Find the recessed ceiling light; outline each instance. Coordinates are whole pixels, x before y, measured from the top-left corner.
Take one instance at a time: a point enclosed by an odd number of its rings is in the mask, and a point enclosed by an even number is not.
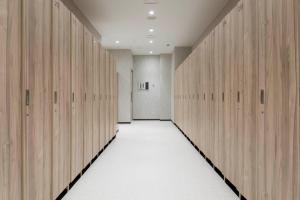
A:
[[[149,29],[149,32],[153,33],[154,31],[154,29]]]
[[[148,53],[153,54],[153,52],[151,51]]]
[[[119,44],[121,42],[117,40],[117,41],[114,42],[117,44]]]
[[[149,43],[152,44],[153,42],[153,40],[150,40]]]
[[[156,13],[152,10],[150,12],[149,10],[149,15],[152,16]]]

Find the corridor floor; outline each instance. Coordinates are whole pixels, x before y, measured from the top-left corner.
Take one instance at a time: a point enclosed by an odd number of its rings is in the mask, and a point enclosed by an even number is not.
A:
[[[115,139],[111,144],[94,163],[70,191],[66,195],[63,199],[66,200],[237,200],[238,198],[224,182],[214,171],[171,122],[149,121],[135,121],[129,125],[120,125],[120,131]]]

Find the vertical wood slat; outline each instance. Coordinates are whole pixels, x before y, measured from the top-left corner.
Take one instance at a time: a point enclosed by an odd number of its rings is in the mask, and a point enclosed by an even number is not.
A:
[[[83,26],[73,13],[72,15],[72,25],[71,29],[72,43],[72,52],[71,56],[72,68],[72,98],[71,96],[72,102],[72,134],[71,143],[72,141],[71,148],[71,179],[73,180],[81,171],[84,167],[83,159],[84,151],[83,153],[84,130],[83,122],[84,122],[83,116],[84,106],[84,87],[83,74],[84,76],[83,65],[83,40],[84,30]]]
[[[85,90],[84,117],[84,166],[87,166],[89,164],[93,157],[93,113],[92,109],[93,95],[93,39],[92,35],[88,30],[87,28],[84,28],[84,80]]]
[[[0,100],[0,160],[1,164],[0,171],[0,199],[7,200],[17,200],[22,198],[22,187],[20,178],[22,175],[21,165],[22,158],[21,145],[22,141],[21,128],[21,87],[20,89],[21,81],[21,50],[19,46],[21,42],[21,0],[8,1],[4,0],[0,2],[0,45],[1,43],[0,52],[0,78],[2,94]]]
[[[23,28],[22,32],[23,70],[22,77],[23,75],[22,95],[25,96],[25,90],[29,91],[29,105],[25,106],[25,101],[22,102],[23,106],[23,139],[23,199],[28,200],[51,199],[51,186],[49,183],[51,179],[51,173],[50,169],[51,163],[51,117],[51,105],[49,102],[52,96],[51,83],[51,54],[50,50],[51,44],[51,1],[47,0],[23,0],[22,17]]]
[[[95,157],[99,151],[100,134],[99,125],[99,117],[100,113],[99,104],[99,66],[100,62],[99,55],[99,50],[100,46],[98,42],[94,39],[93,44],[93,110],[92,108],[93,115],[93,157]]]
[[[101,150],[105,145],[105,140],[106,126],[105,121],[106,117],[105,112],[105,75],[105,51],[102,47],[100,50],[100,58],[101,62],[100,71],[100,136]]]
[[[53,185],[53,194],[55,198],[62,192],[71,179],[71,151],[71,98],[72,94],[71,89],[71,12],[59,1],[53,1],[53,53],[54,57],[53,62],[53,80],[55,97],[54,102],[54,107],[55,107],[53,116],[55,132],[53,138]]]

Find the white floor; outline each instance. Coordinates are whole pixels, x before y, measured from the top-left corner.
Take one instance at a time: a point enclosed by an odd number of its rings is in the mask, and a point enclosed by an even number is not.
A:
[[[117,137],[112,143],[76,184],[67,194],[63,200],[234,200],[238,199],[237,197],[224,182],[214,171],[171,122],[147,121],[134,122],[130,125],[121,125]]]

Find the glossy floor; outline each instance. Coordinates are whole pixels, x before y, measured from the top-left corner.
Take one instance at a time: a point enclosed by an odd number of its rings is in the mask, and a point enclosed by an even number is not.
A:
[[[149,121],[136,121],[129,125],[120,125],[120,131],[114,141],[94,163],[84,175],[68,193],[63,200],[237,200],[238,198],[224,182],[206,162],[171,122]]]

